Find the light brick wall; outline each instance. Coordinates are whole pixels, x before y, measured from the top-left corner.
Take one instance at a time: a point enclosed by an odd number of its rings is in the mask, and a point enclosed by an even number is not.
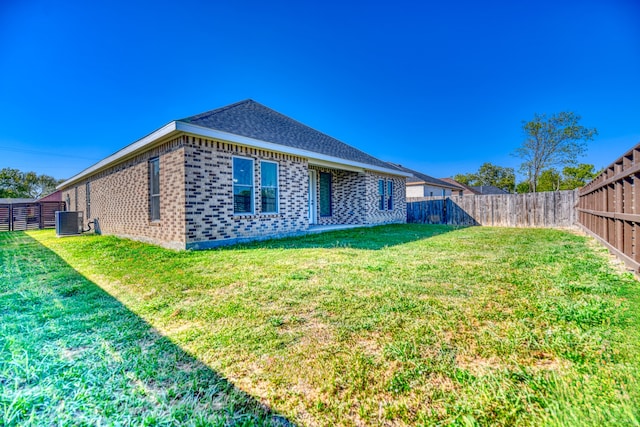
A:
[[[366,224],[395,223],[406,223],[406,178],[369,172],[366,176],[366,186],[367,202],[365,205],[367,209],[366,214]],[[379,210],[378,181],[381,179],[393,181],[393,210]]]
[[[321,217],[319,212],[320,208],[319,195],[319,178],[317,182],[317,192],[318,196],[317,215],[319,225],[360,224],[373,225],[377,224],[406,222],[406,197],[405,190],[406,180],[402,177],[369,172],[361,173],[310,166],[310,168],[319,172],[329,172],[332,176],[332,215],[328,217]],[[394,184],[393,205],[393,210],[379,210],[378,179],[392,180]]]
[[[203,248],[259,238],[275,237],[301,233],[308,229],[308,161],[303,158],[191,136],[182,136],[87,178],[91,181],[91,217],[84,220],[97,219],[102,233],[116,235],[154,243],[171,248]],[[311,166],[314,170],[332,172],[332,215],[328,217],[317,216],[319,224],[374,224],[406,221],[405,179],[367,172],[361,173]],[[249,215],[233,214],[232,160],[234,156],[254,159],[254,213]],[[278,165],[279,212],[275,213],[261,213],[260,160],[275,161]],[[150,221],[149,159],[160,157],[160,221]],[[392,211],[378,209],[378,178],[394,180],[394,207]],[[71,209],[75,207],[77,185],[78,191],[78,210],[86,211],[86,179],[74,185],[63,189],[63,201],[69,196]]]
[[[366,198],[365,191],[365,175],[360,173],[348,171],[310,166],[309,168],[318,172],[316,183],[316,193],[318,196],[318,203],[316,204],[318,225],[358,224],[364,224],[366,219],[366,210],[364,203]],[[326,172],[331,174],[331,192],[332,216],[320,216],[320,185],[319,172]],[[308,205],[308,195],[304,202]]]
[[[307,163],[305,159],[206,139],[189,137],[186,154],[186,192],[187,196],[186,217],[187,246],[195,248],[208,247],[227,242],[292,234],[304,231],[308,228],[307,209],[308,184],[307,179]],[[234,214],[233,203],[232,160],[234,156],[253,159],[254,163],[254,214]],[[279,213],[261,213],[260,164],[261,159],[278,163],[279,201]]]
[[[105,234],[111,234],[151,242],[172,248],[185,248],[185,203],[184,182],[185,168],[183,138],[181,137],[89,177],[90,185],[91,217],[85,217],[85,226],[89,220],[97,219],[100,231]],[[158,156],[160,164],[160,221],[150,221],[149,167],[148,160]],[[68,188],[63,188],[63,201],[69,195],[71,209],[75,208],[76,186],[78,191],[78,210],[86,213],[86,179]]]

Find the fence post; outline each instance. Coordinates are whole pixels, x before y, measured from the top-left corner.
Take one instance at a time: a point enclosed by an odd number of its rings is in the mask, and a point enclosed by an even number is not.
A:
[[[445,198],[443,201],[442,218],[441,223],[443,224],[447,224],[447,206],[449,202],[449,197],[445,197]]]
[[[597,239],[612,252],[620,258],[638,274],[640,267],[640,246],[638,242],[640,222],[640,201],[635,187],[640,184],[640,144],[639,144],[610,165],[594,179],[582,188],[578,194],[578,224],[589,234]]]

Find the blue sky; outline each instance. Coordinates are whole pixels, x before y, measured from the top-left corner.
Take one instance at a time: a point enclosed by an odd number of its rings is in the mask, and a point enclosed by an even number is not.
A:
[[[403,1],[241,1],[119,2],[1,0],[0,9],[0,168],[11,167],[66,178],[171,121],[246,99],[252,99],[382,159],[399,163],[439,178],[476,170],[484,162],[517,168],[521,161],[510,154],[524,141],[520,123],[536,114],[574,111],[582,116],[582,124],[599,129],[600,136],[589,144],[588,155],[581,160],[602,168],[640,142],[640,2],[633,0],[435,2]]]

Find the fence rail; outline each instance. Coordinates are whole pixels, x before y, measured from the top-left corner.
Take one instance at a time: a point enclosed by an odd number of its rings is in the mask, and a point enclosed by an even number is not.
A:
[[[640,268],[640,189],[636,188],[640,185],[640,144],[639,144],[603,170],[596,178],[579,191],[578,214],[579,223],[585,231],[599,240],[631,268],[638,272]]]
[[[577,193],[573,191],[561,191],[557,192],[549,192],[522,194],[452,196],[444,198],[434,198],[408,199],[407,208],[407,221],[417,223],[445,224],[466,226],[473,225],[516,227],[573,227],[577,221],[576,209]]]
[[[32,202],[30,203],[24,203],[0,204],[0,231],[19,231],[49,228],[55,228],[55,211],[61,211],[65,210],[65,202]]]

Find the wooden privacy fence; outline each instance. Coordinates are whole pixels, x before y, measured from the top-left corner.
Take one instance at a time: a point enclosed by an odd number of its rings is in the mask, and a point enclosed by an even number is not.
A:
[[[640,246],[638,242],[640,238],[640,188],[640,143],[606,168],[592,181],[579,191],[578,216],[579,223],[586,232],[598,239],[629,266],[638,272],[640,265]]]
[[[31,202],[29,203],[6,203],[0,204],[0,231],[11,231],[28,230],[48,228],[55,228],[55,211],[65,211],[65,202]]]
[[[430,198],[408,199],[407,208],[407,221],[411,223],[421,223],[469,226],[473,225],[519,227],[573,227],[576,222],[577,217],[575,208],[577,199],[577,191],[550,192],[518,194],[453,196],[442,198]]]

